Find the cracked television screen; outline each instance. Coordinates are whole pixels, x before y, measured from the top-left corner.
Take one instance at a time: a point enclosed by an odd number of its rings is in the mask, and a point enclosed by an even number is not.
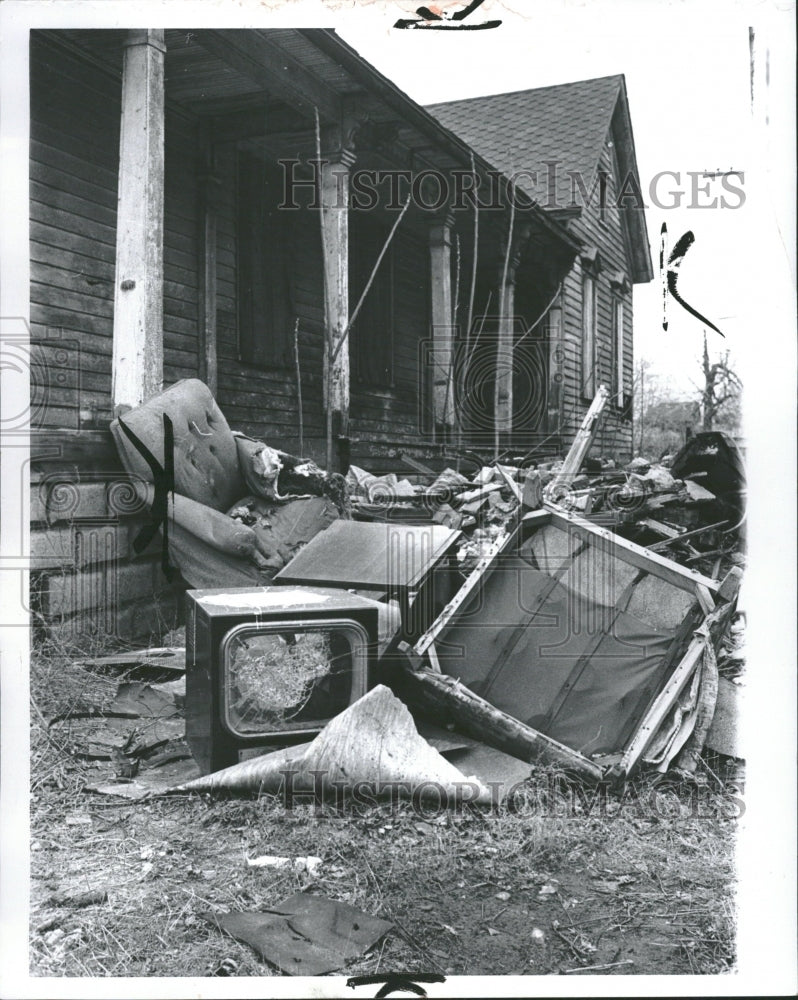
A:
[[[317,726],[345,709],[360,693],[361,681],[366,669],[366,637],[361,628],[353,624],[319,627],[267,628],[251,626],[231,630],[224,643],[223,668],[223,709],[225,725],[233,734],[242,736],[308,729]]]

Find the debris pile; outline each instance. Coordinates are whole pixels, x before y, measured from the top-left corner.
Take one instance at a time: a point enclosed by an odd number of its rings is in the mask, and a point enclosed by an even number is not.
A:
[[[732,566],[744,567],[744,512],[745,482],[741,456],[734,442],[720,432],[696,435],[675,457],[657,463],[639,455],[622,469],[616,470],[610,460],[584,462],[584,469],[565,483],[558,463],[540,469],[546,501],[566,511],[586,517],[653,551],[662,552],[675,561],[715,577],[722,576]]]
[[[407,478],[400,479],[394,474],[376,476],[357,466],[351,466],[347,475],[347,483],[351,493],[352,516],[357,520],[420,524],[433,522],[463,532],[457,558],[459,568],[465,573],[470,572],[484,556],[491,553],[507,534],[522,508],[523,485],[523,471],[517,467],[495,462],[485,466],[469,478],[449,466],[437,475],[430,469],[423,477],[427,482],[412,482]],[[413,478],[418,481],[422,476],[415,474]]]

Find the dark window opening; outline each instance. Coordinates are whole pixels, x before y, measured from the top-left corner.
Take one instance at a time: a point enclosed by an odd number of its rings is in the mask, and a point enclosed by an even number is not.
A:
[[[394,383],[393,347],[394,343],[394,263],[393,246],[389,246],[382,260],[358,314],[350,330],[350,356],[353,381],[366,386],[392,388]],[[359,301],[386,240],[389,230],[371,219],[352,211],[350,215],[349,254],[349,309],[351,318]]]
[[[287,229],[284,216],[277,208],[281,200],[280,175],[276,166],[250,153],[240,151],[238,159],[238,237],[237,260],[238,312],[238,339],[240,360],[261,368],[290,366],[292,362],[292,317],[287,260]]]

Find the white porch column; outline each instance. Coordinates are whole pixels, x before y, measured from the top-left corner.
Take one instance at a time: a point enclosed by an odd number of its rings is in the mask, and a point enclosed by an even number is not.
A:
[[[521,262],[522,249],[530,234],[530,227],[526,222],[516,226],[513,236],[505,275],[503,266],[499,276],[499,293],[500,319],[498,325],[494,406],[495,434],[509,434],[513,431],[513,387],[515,335],[515,290],[517,270]]]
[[[497,341],[496,386],[494,401],[496,430],[501,433],[508,433],[512,432],[513,412],[513,369],[514,305],[515,279],[508,274],[508,279],[501,294],[501,307]]]
[[[451,277],[451,232],[454,218],[448,215],[434,221],[429,227],[429,241],[431,286],[432,352],[432,402],[435,427],[447,427],[452,425],[455,402],[452,357],[454,346]]]
[[[339,149],[330,152],[322,152],[322,162],[320,183],[323,248],[323,265],[325,270],[326,318],[332,345],[332,359],[326,348],[324,355],[324,372],[325,404],[332,408],[334,433],[346,436],[348,429],[350,375],[348,332],[349,314],[349,235],[348,224],[349,172],[355,158],[349,150]]]
[[[161,391],[163,378],[163,215],[164,193],[164,61],[165,47],[163,30],[130,30],[125,42],[122,87],[113,337],[113,406],[136,406]]]
[[[549,309],[546,321],[546,332],[548,343],[549,368],[547,425],[545,430],[550,434],[559,434],[561,429],[563,397],[564,365],[565,359],[563,344],[563,318],[562,291]]]

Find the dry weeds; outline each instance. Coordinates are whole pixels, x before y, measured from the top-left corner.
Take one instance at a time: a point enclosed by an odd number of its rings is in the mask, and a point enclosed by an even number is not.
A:
[[[395,928],[370,953],[344,970],[347,975],[406,970],[469,974],[541,974],[610,965],[607,974],[730,972],[734,963],[734,831],[737,803],[712,778],[699,797],[677,787],[668,791],[641,782],[622,799],[608,798],[604,810],[556,786],[544,771],[532,778],[526,803],[493,815],[480,812],[419,815],[409,807],[380,807],[345,817],[302,805],[288,811],[274,799],[155,798],[138,804],[92,794],[83,789],[107,773],[109,762],[80,760],[47,731],[46,721],[56,714],[102,706],[114,695],[119,678],[76,667],[62,649],[38,649],[32,663],[32,845],[31,973],[42,976],[259,976],[277,974],[248,947],[224,935],[201,919],[204,911],[267,908],[300,889],[322,893],[393,921]],[[246,859],[262,855],[322,857],[318,874],[250,867]],[[56,895],[96,891],[104,901],[77,907]]]

